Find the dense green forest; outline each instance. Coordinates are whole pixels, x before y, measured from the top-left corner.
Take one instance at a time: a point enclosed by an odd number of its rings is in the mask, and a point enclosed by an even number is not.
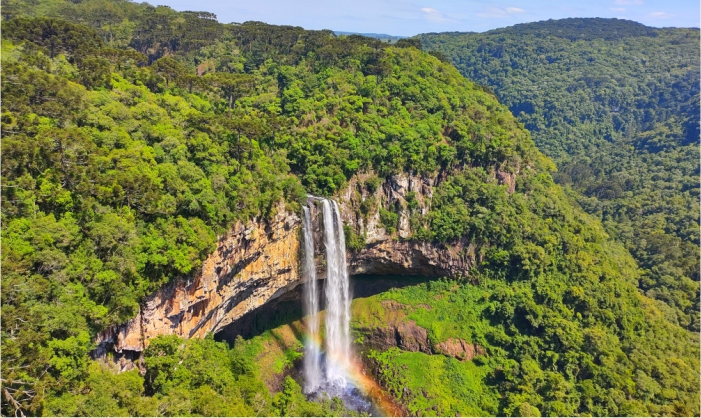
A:
[[[564,19],[518,25],[481,33],[455,33],[425,34],[418,37],[427,50],[440,52],[468,78],[491,88],[529,130],[540,150],[555,160],[560,170],[553,175],[558,183],[571,187],[580,205],[588,212],[601,218],[609,234],[625,244],[643,270],[639,285],[648,296],[665,303],[664,312],[670,320],[695,331],[699,332],[699,65],[699,29],[655,29],[634,22],[614,19]]]
[[[398,41],[408,37],[402,36],[395,36],[386,34],[372,33],[360,33],[354,32],[334,31],[335,34],[339,36],[344,35],[344,36],[355,35],[359,35],[372,38],[378,39],[392,44]]]
[[[482,261],[465,279],[432,282],[385,295],[408,305],[431,303],[434,309],[415,320],[430,331],[434,344],[456,336],[484,346],[487,355],[458,365],[438,354],[426,359],[395,351],[368,354],[387,370],[404,367],[412,370],[412,382],[396,382],[397,374],[379,377],[387,390],[414,415],[466,413],[490,415],[699,415],[698,335],[683,329],[662,307],[635,289],[644,276],[627,250],[609,238],[598,221],[585,214],[552,178],[553,163],[539,152],[527,131],[489,90],[463,78],[454,67],[402,41],[394,47],[375,39],[252,22],[224,25],[206,12],[184,12],[125,1],[6,0],[2,4],[2,370],[2,414],[105,416],[110,415],[276,415],[309,416],[350,414],[337,399],[315,403],[303,398],[299,384],[288,376],[274,392],[262,382],[270,367],[261,363],[265,335],[230,345],[209,339],[183,341],[171,336],[154,339],[144,354],[144,370],[116,374],[112,362],[89,359],[96,333],[133,317],[142,298],[175,278],[195,273],[221,233],[238,221],[273,216],[280,201],[297,211],[308,192],[333,197],[355,174],[371,172],[379,179],[401,172],[444,174],[427,213],[413,210],[411,239],[451,244],[469,238]],[[416,404],[421,366],[443,364],[454,402],[442,395]],[[292,347],[272,362],[279,373],[299,358],[299,347]],[[517,173],[514,194],[496,180],[495,171]],[[397,223],[396,208],[382,207],[384,223]]]

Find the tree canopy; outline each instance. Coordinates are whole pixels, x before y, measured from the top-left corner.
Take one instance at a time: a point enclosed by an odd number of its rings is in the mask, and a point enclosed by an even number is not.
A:
[[[626,245],[644,271],[638,284],[648,296],[665,303],[665,311],[670,320],[698,332],[699,328],[699,93],[699,29],[654,29],[635,22],[615,19],[563,19],[517,25],[480,34],[464,33],[425,34],[418,37],[426,48],[444,54],[467,77],[492,89],[530,131],[537,146],[558,164],[559,171],[553,175],[557,182],[574,190],[577,201],[586,211],[601,218],[609,234]]]
[[[144,297],[172,280],[195,274],[219,236],[235,223],[272,217],[282,202],[288,210],[299,211],[307,193],[335,196],[358,174],[373,174],[361,187],[371,190],[395,173],[420,173],[442,178],[430,203],[407,199],[407,208],[379,202],[382,221],[390,232],[402,210],[411,212],[411,240],[438,242],[448,250],[467,239],[477,266],[459,284],[455,308],[472,312],[484,327],[468,338],[482,343],[493,360],[481,383],[504,394],[501,400],[486,398],[478,411],[501,415],[540,411],[553,415],[595,414],[599,415],[698,414],[698,341],[658,304],[636,290],[641,273],[628,251],[609,238],[598,221],[584,213],[551,177],[555,165],[538,151],[529,133],[490,91],[462,77],[452,65],[418,49],[415,40],[392,46],[375,39],[252,22],[222,25],[210,15],[123,1],[3,1],[3,22],[16,30],[3,30],[2,49],[2,271],[2,336],[3,414],[64,415],[348,415],[337,401],[308,402],[294,380],[288,376],[274,394],[259,381],[257,360],[264,349],[240,338],[232,347],[210,339],[186,342],[170,336],[154,339],[144,355],[144,372],[114,373],[107,364],[89,359],[96,333],[134,317]],[[467,330],[465,319],[444,306],[436,309],[436,324],[448,319],[454,330]],[[445,365],[450,376],[463,376],[459,365]],[[513,175],[513,191],[496,176]],[[450,333],[432,332],[438,343]],[[434,295],[446,290],[436,281]],[[298,358],[293,349],[284,362]],[[454,394],[466,393],[457,382]],[[356,236],[355,249],[364,243]]]

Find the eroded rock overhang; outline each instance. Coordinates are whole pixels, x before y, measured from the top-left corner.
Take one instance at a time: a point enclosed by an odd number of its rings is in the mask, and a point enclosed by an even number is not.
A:
[[[300,264],[300,237],[301,219],[296,213],[288,211],[281,203],[272,221],[254,220],[245,225],[240,222],[218,241],[216,250],[205,260],[197,275],[178,279],[145,299],[137,316],[125,324],[108,329],[97,336],[95,356],[103,356],[109,349],[118,352],[142,352],[154,336],[174,334],[186,338],[201,338],[210,333],[216,333],[243,316],[288,292],[303,282]],[[347,254],[350,275],[369,274],[415,275],[429,277],[467,275],[474,262],[474,248],[467,242],[453,243],[449,246],[437,243],[411,241],[408,226],[409,214],[402,211],[407,193],[412,192],[421,203],[420,210],[427,212],[437,179],[423,176],[400,175],[391,177],[371,194],[364,186],[364,175],[352,179],[346,189],[339,195],[338,201],[344,223],[366,236],[366,246],[359,251]],[[392,207],[399,211],[399,229],[391,236],[380,223],[379,207],[362,217],[356,209],[360,202],[369,198],[375,199],[386,207]],[[319,260],[318,278],[324,279],[323,260]],[[323,257],[323,250],[317,247],[317,257]]]

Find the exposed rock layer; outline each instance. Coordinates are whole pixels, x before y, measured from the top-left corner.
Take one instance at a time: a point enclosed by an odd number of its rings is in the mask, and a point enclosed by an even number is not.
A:
[[[413,308],[391,300],[386,300],[381,302],[383,309],[382,316],[376,318],[370,325],[356,325],[355,330],[365,337],[361,351],[371,348],[377,350],[384,351],[393,347],[397,347],[405,351],[418,352],[429,354],[441,354],[461,360],[470,360],[479,355],[485,354],[484,349],[478,345],[469,343],[462,339],[450,338],[446,341],[436,344],[432,344],[428,337],[428,331],[411,320],[407,319],[406,315],[411,312]]]
[[[486,354],[483,348],[477,345],[468,343],[462,339],[449,338],[447,341],[436,344],[435,349],[436,352],[448,356],[454,357],[461,360],[470,360],[479,355]]]
[[[284,293],[299,281],[298,266],[299,239],[298,234],[300,220],[298,216],[281,208],[272,222],[251,222],[246,228],[240,222],[224,237],[219,240],[216,251],[206,259],[200,273],[193,278],[181,278],[147,298],[136,317],[124,325],[106,331],[98,336],[98,356],[110,345],[116,352],[129,351],[143,351],[148,345],[149,339],[159,335],[175,334],[185,338],[203,337],[209,332],[216,332],[253,309]]]
[[[299,259],[301,218],[281,206],[272,222],[253,221],[246,225],[239,223],[225,236],[220,238],[215,252],[206,259],[199,274],[176,280],[149,297],[142,304],[139,314],[126,324],[108,330],[98,335],[95,356],[102,356],[109,348],[117,352],[141,352],[147,347],[150,339],[160,335],[174,334],[188,338],[201,338],[210,332],[216,333],[242,316],[287,292],[301,283]],[[418,213],[427,213],[437,179],[421,176],[399,175],[389,179],[371,194],[365,186],[363,176],[355,177],[340,195],[339,204],[343,221],[366,239],[366,247],[348,256],[350,274],[390,274],[435,277],[465,275],[474,262],[474,248],[466,242],[454,243],[449,247],[436,243],[410,241],[409,216],[406,204],[409,192],[419,202]],[[397,231],[390,234],[380,223],[379,206],[395,209],[399,216]],[[419,351],[426,351],[425,345],[408,341],[426,340],[408,328],[404,345],[417,345]],[[358,206],[369,197],[378,203],[375,208],[364,216],[359,213]],[[318,277],[322,280],[326,274],[319,261]],[[317,254],[323,258],[323,249],[319,247],[322,239],[317,239]]]

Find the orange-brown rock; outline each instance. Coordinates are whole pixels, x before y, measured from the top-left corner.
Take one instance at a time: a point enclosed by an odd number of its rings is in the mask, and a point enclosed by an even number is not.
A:
[[[97,342],[104,347],[112,344],[115,351],[143,351],[148,345],[149,339],[159,335],[175,334],[184,338],[203,337],[209,332],[216,332],[248,312],[275,298],[300,281],[298,256],[300,239],[298,235],[300,220],[295,214],[280,208],[276,217],[270,222],[252,222],[245,226],[239,223],[224,237],[219,240],[216,251],[206,259],[199,274],[195,277],[181,278],[161,289],[143,302],[139,313],[135,318],[123,325],[99,334]]]
[[[192,276],[179,278],[145,299],[137,316],[123,325],[106,330],[97,337],[98,348],[93,355],[103,356],[109,348],[117,352],[141,352],[147,347],[150,339],[160,335],[174,334],[187,338],[202,338],[209,332],[215,333],[250,312],[294,288],[302,282],[300,271],[300,234],[301,218],[281,206],[272,221],[255,220],[246,224],[238,223],[226,236],[220,237],[216,249],[204,262],[200,271]],[[436,180],[425,176],[398,175],[390,178],[371,195],[362,185],[363,176],[352,179],[346,189],[339,194],[338,202],[343,221],[367,238],[367,245],[359,251],[348,255],[349,274],[390,274],[435,277],[466,275],[474,262],[474,248],[468,241],[461,241],[447,245],[404,240],[412,234],[408,227],[408,214],[402,208],[398,231],[389,235],[379,221],[379,204],[372,213],[364,217],[358,215],[357,207],[363,199],[373,197],[385,207],[406,207],[407,193],[412,192],[419,203],[419,212],[427,213]],[[413,351],[429,351],[424,329],[408,323],[396,329],[402,346]],[[318,210],[313,210],[318,257],[323,258]],[[325,278],[323,262],[319,261],[317,278]]]
[[[501,184],[506,184],[508,193],[514,193],[516,185],[516,174],[504,171],[498,170],[496,172],[496,177],[500,185]]]
[[[378,322],[374,321],[368,326],[356,326],[356,330],[366,336],[365,341],[368,347],[381,350],[385,350],[392,347],[397,347],[403,350],[415,352],[419,351],[429,354],[432,352],[430,344],[428,340],[428,334],[427,330],[419,326],[412,320],[406,319],[406,314],[412,310],[412,308],[395,301],[388,300],[382,301],[383,313]]]
[[[463,339],[450,338],[444,342],[436,344],[435,349],[436,352],[462,360],[470,360],[479,355],[485,354],[483,348],[477,345],[465,342]]]

